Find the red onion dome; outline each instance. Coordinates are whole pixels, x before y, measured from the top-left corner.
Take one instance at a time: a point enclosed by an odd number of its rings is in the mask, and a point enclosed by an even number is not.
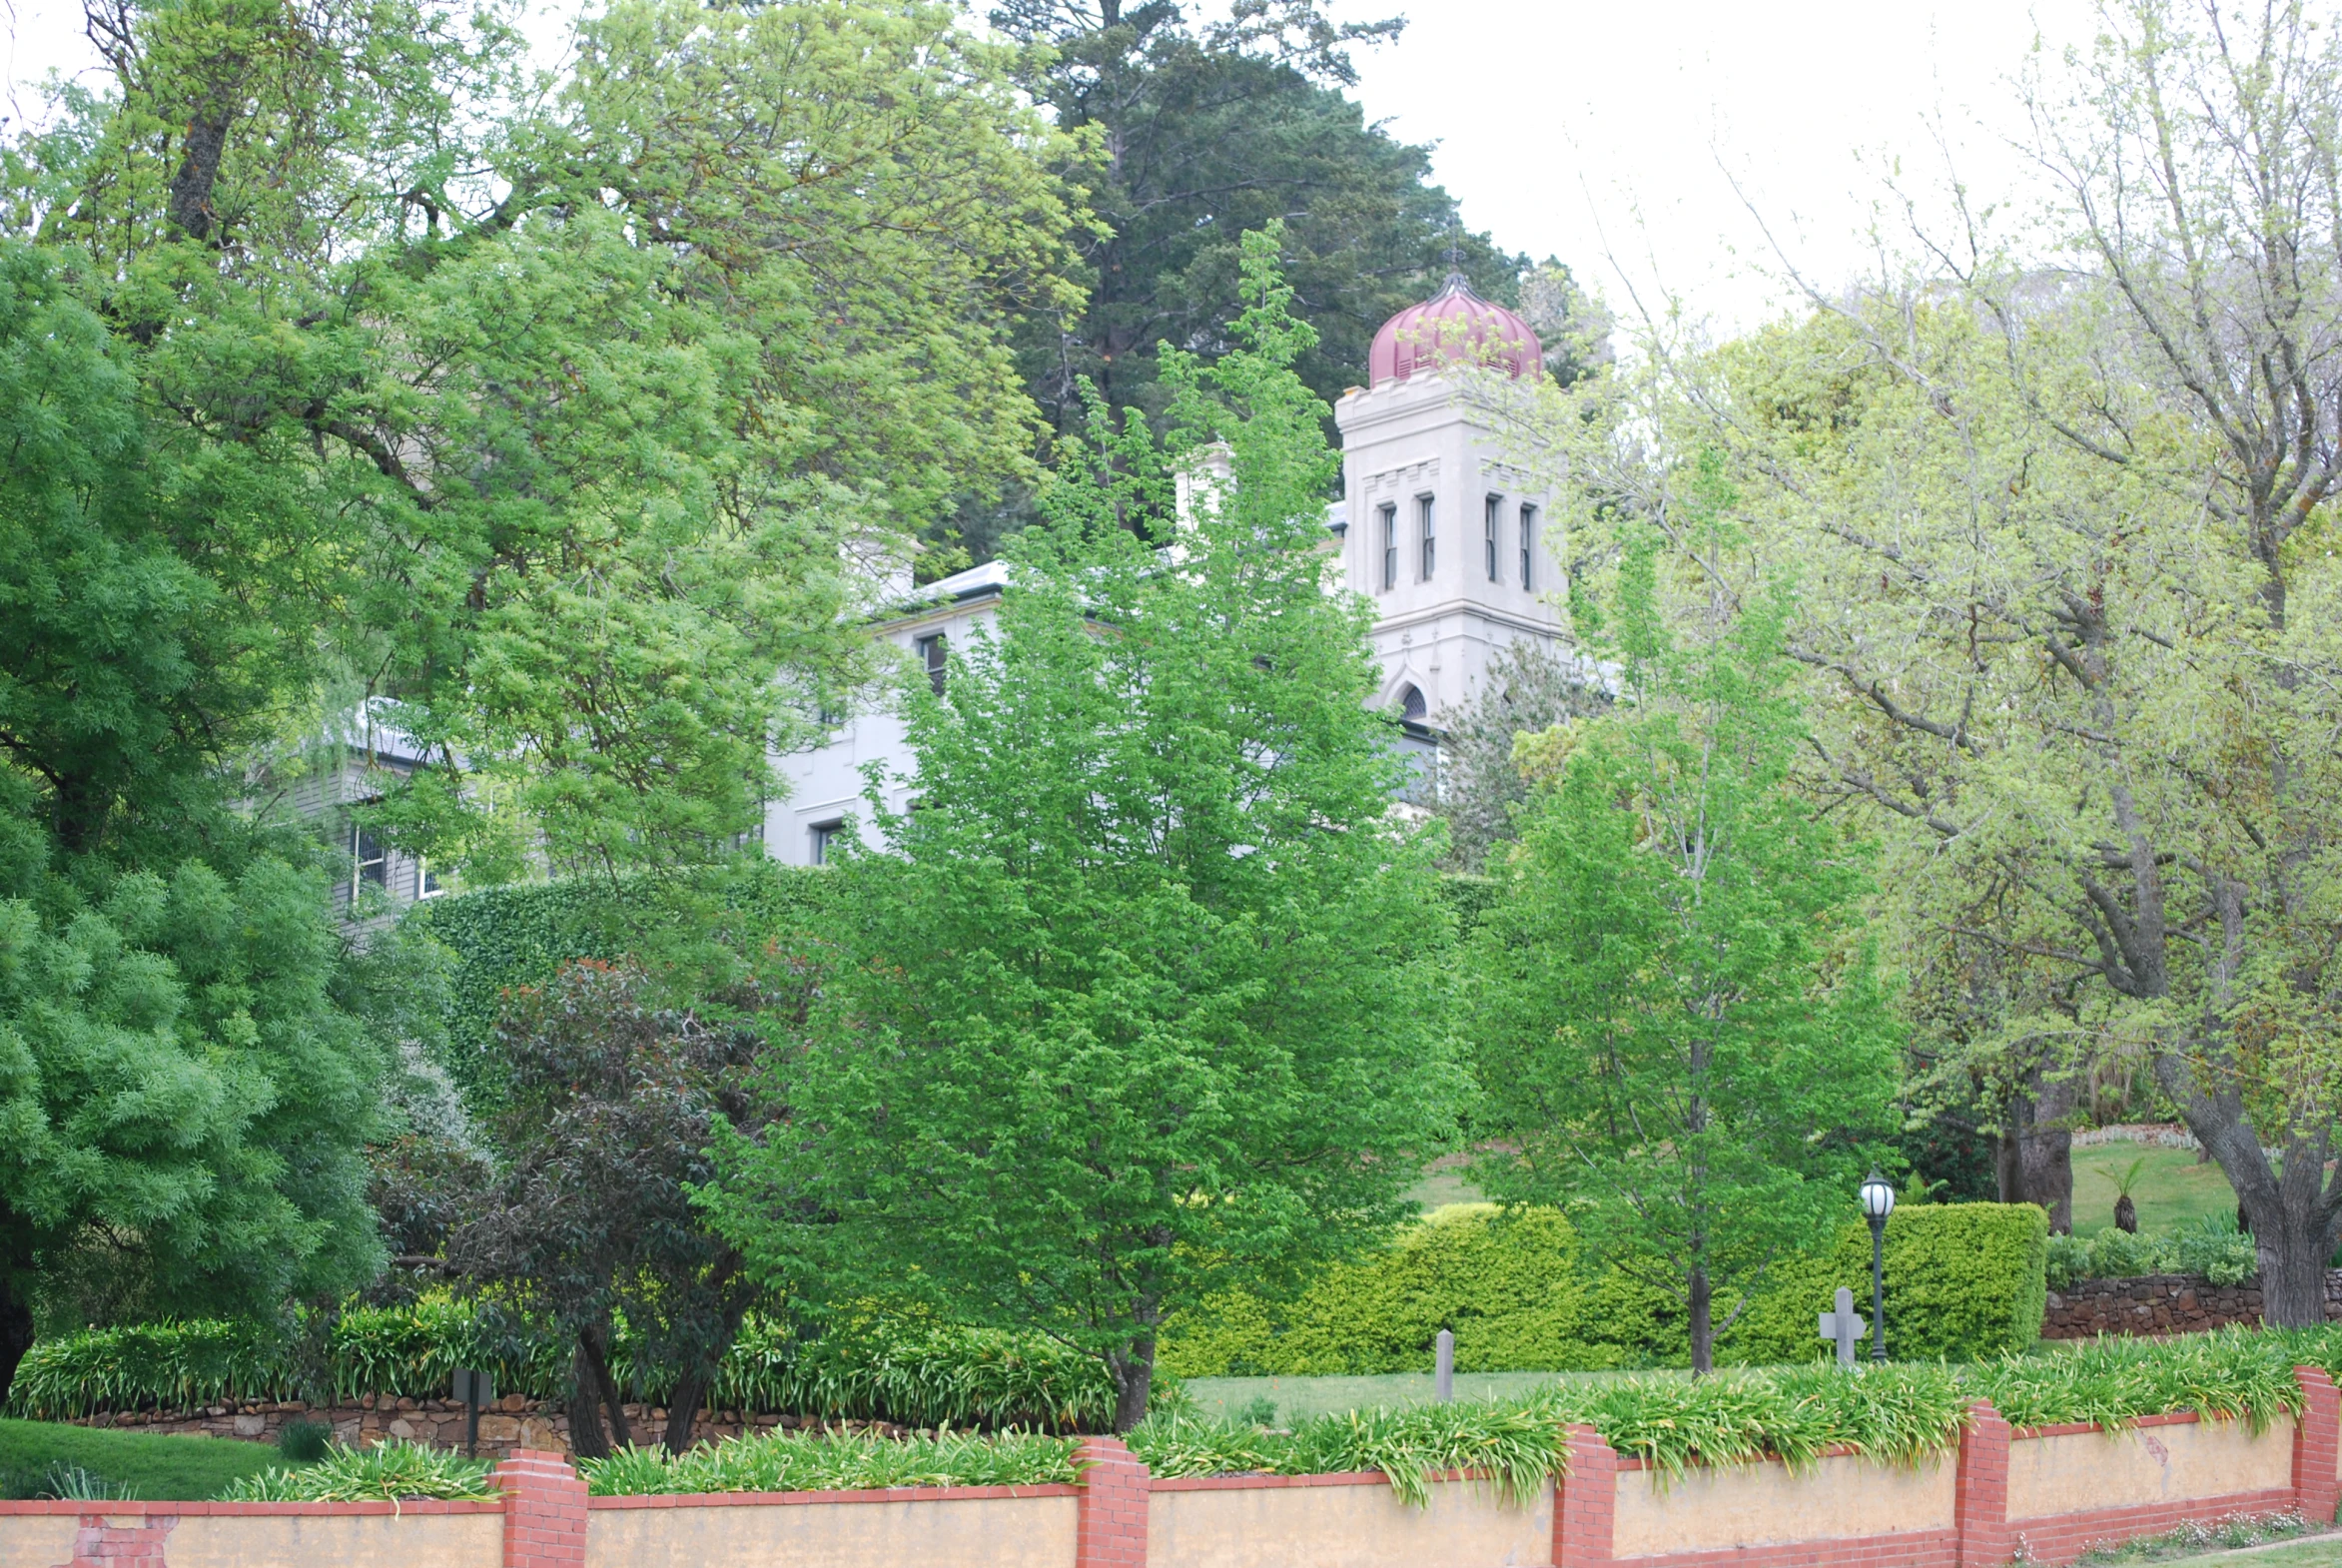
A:
[[[1542,373],[1541,347],[1535,334],[1519,316],[1478,296],[1461,272],[1450,272],[1438,296],[1400,312],[1378,329],[1369,351],[1369,385],[1405,380],[1418,370],[1428,372],[1446,363],[1483,363],[1508,370],[1515,378],[1534,378]]]

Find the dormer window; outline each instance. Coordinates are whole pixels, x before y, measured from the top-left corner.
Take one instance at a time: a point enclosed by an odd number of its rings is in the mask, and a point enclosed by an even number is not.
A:
[[[1436,540],[1435,502],[1431,495],[1417,496],[1420,542],[1420,581],[1431,582],[1435,572]]]

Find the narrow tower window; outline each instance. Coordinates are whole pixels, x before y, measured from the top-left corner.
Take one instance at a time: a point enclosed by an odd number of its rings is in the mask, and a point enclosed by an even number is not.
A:
[[[1421,553],[1420,578],[1427,582],[1433,578],[1435,567],[1436,534],[1434,497],[1427,495],[1417,497],[1420,528]]]
[[[1534,591],[1533,562],[1536,531],[1536,508],[1529,504],[1522,504],[1519,515],[1520,533],[1519,565],[1520,585],[1525,590]]]
[[[1382,545],[1382,589],[1387,592],[1395,587],[1397,575],[1397,548],[1395,526],[1395,504],[1383,504],[1379,509]]]
[[[1487,578],[1491,583],[1500,581],[1499,560],[1499,528],[1502,496],[1491,494],[1486,498],[1485,513],[1485,569]]]

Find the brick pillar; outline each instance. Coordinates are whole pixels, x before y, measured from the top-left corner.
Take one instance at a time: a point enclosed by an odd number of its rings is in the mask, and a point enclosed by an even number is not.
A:
[[[504,1493],[503,1568],[582,1568],[585,1558],[587,1500],[585,1483],[560,1454],[518,1448],[494,1468],[493,1478]]]
[[[2294,1368],[2304,1407],[2296,1429],[2293,1447],[2293,1484],[2297,1509],[2309,1520],[2320,1525],[2333,1520],[2342,1491],[2342,1482],[2337,1475],[2338,1462],[2342,1462],[2342,1398],[2330,1376],[2319,1367],[2305,1365]]]
[[[1955,1482],[1954,1516],[1959,1568],[2000,1568],[2010,1560],[2015,1544],[2007,1516],[2010,1427],[1987,1400],[1971,1402],[1960,1441]]]
[[[1146,1568],[1149,1539],[1150,1473],[1119,1438],[1087,1438],[1077,1447],[1076,1464],[1085,1489],[1079,1501],[1076,1568]]]
[[[1600,1568],[1613,1562],[1618,1456],[1591,1425],[1575,1424],[1568,1428],[1568,1473],[1557,1480],[1554,1513],[1552,1558],[1555,1568]]]

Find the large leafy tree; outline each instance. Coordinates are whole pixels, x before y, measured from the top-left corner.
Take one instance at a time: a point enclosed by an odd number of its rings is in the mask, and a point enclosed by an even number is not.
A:
[[[2292,1325],[2321,1320],[2324,1269],[2342,1235],[2342,1179],[2328,1176],[2337,1131],[2336,811],[2337,576],[2330,542],[2342,452],[2342,205],[2328,176],[2342,133],[2335,38],[2302,7],[2277,3],[2247,15],[2144,0],[2107,9],[2098,46],[2034,80],[2028,105],[2040,163],[2060,195],[2042,225],[2003,245],[1982,213],[1923,266],[1857,299],[1817,297],[1815,318],[1708,357],[1676,359],[1642,428],[1729,450],[1746,487],[1739,550],[1708,552],[1700,567],[1718,593],[1794,560],[1808,596],[1790,646],[1818,675],[1819,787],[1868,808],[1899,841],[1898,905],[1944,1035],[2019,1095],[2108,1060],[2139,1062],[2230,1179],[2256,1238],[2268,1317]],[[1624,503],[1662,517],[1681,510],[1651,469]]]
[[[1488,1191],[1505,1199],[1569,1204],[1594,1254],[1684,1305],[1694,1372],[1711,1370],[1715,1335],[1731,1327],[1774,1260],[1823,1236],[1848,1209],[1865,1142],[1893,1131],[1900,1038],[1862,931],[1868,876],[1861,848],[1792,789],[1792,764],[1806,742],[1781,641],[1786,596],[1711,615],[1695,637],[1657,614],[1657,540],[1633,540],[1620,578],[1619,711],[1566,722],[1531,743],[1547,784],[1519,816],[1520,844],[1490,864],[1501,891],[1473,939],[1466,1010],[1485,1100],[1474,1127],[1490,1137],[1474,1168]]]
[[[1083,136],[1072,172],[1089,189],[1098,227],[1084,243],[1088,301],[1070,320],[1032,318],[1018,345],[1029,389],[1063,431],[1076,431],[1085,419],[1081,386],[1086,378],[1113,407],[1162,408],[1170,390],[1159,387],[1159,344],[1210,358],[1230,345],[1225,326],[1238,314],[1241,236],[1274,220],[1284,223],[1283,259],[1296,313],[1317,335],[1294,363],[1303,383],[1328,403],[1363,376],[1368,340],[1384,319],[1431,292],[1452,264],[1490,295],[1512,299],[1524,261],[1495,251],[1486,235],[1463,232],[1453,200],[1429,180],[1429,150],[1389,138],[1340,89],[1354,81],[1348,50],[1396,37],[1400,23],[1333,24],[1313,0],[1238,6],[1223,22],[1198,26],[1169,0],[1014,0],[993,10],[994,25],[1012,38],[1047,47],[1027,80],[1062,128]]]
[[[995,631],[956,651],[944,694],[906,689],[919,809],[880,818],[884,846],[842,863],[811,1017],[770,1081],[786,1121],[723,1147],[719,1223],[761,1268],[891,1291],[925,1288],[964,1319],[1036,1326],[1103,1357],[1118,1386],[1118,1428],[1145,1415],[1160,1324],[1230,1278],[1271,1276],[1363,1242],[1399,1216],[1409,1174],[1449,1133],[1457,1085],[1436,1024],[1433,966],[1447,935],[1424,844],[1393,822],[1386,721],[1372,714],[1365,605],[1327,592],[1321,501],[1332,466],[1317,402],[1291,369],[1311,338],[1276,275],[1271,238],[1249,240],[1241,346],[1208,367],[1174,356],[1170,451],[1196,482],[1194,503],[1173,522],[1142,421],[1113,436],[1103,411],[1051,494],[1046,524],[1022,536]]]
[[[123,345],[35,250],[0,242],[0,1388],[39,1324],[166,1312],[275,1310],[291,1295],[351,1288],[380,1266],[359,1147],[376,1129],[377,1050],[335,994],[340,946],[300,846],[255,831],[233,808],[227,765],[238,747],[268,733],[307,660],[306,606],[274,543],[310,525],[237,488],[184,445],[154,439]]]
[[[752,834],[772,785],[765,758],[792,739],[820,685],[859,673],[851,616],[947,494],[983,489],[1029,469],[1033,419],[1004,340],[1008,310],[1061,304],[1067,207],[1047,166],[1053,134],[1007,87],[1008,56],[968,36],[944,6],[790,4],[745,11],[636,0],[588,27],[576,68],[543,106],[515,95],[508,33],[436,5],[123,7],[96,19],[122,88],[16,154],[18,208],[120,340],[122,362],[222,484],[283,521],[268,559],[300,578],[348,690],[400,701],[399,723],[433,749],[434,768],[382,812],[384,829],[446,865],[504,877],[531,854],[569,872],[677,867],[723,857]]]

